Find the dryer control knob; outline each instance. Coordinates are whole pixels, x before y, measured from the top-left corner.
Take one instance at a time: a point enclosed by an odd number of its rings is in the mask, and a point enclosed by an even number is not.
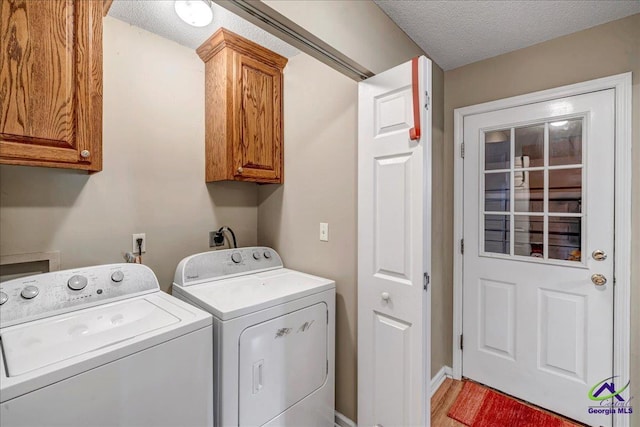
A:
[[[111,280],[116,283],[122,282],[122,281],[124,278],[124,274],[122,271],[118,270],[114,272],[113,272],[111,276]]]
[[[242,260],[242,257],[240,253],[238,252],[234,252],[231,257],[232,261],[237,264],[238,262],[239,264]]]
[[[31,299],[37,296],[39,292],[39,289],[35,286],[29,285],[31,286],[27,286],[22,290],[21,295],[24,299]]]
[[[256,251],[253,252],[253,257],[255,260],[259,260],[260,258],[260,253]]]
[[[271,253],[269,251],[265,251],[263,255],[264,255],[264,258],[269,259],[271,258]]]
[[[88,282],[87,278],[83,276],[79,275],[73,275],[68,281],[68,286],[70,289],[78,291],[83,289],[87,286]]]
[[[8,295],[6,293],[2,292],[0,292],[0,305],[4,304],[8,299]]]

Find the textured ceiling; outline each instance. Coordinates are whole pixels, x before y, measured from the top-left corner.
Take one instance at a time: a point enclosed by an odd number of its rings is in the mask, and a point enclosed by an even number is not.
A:
[[[420,46],[438,65],[447,70],[525,47],[640,12],[640,1],[607,0],[555,1],[458,1],[374,0],[376,4]]]
[[[263,46],[285,57],[289,58],[297,54],[298,50],[254,25],[221,7],[213,3],[213,22],[207,26],[199,28],[191,26],[180,19],[174,11],[174,0],[115,0],[108,15],[177,42],[185,46],[196,49],[219,28],[223,27]]]

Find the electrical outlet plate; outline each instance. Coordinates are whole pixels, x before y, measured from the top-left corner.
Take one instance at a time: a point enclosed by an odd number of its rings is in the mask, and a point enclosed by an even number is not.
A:
[[[142,238],[142,253],[146,253],[146,234],[144,233],[134,233],[136,234],[132,234],[132,244],[133,252],[134,254],[138,254],[138,247],[137,240],[138,238]]]
[[[320,223],[320,240],[323,241],[328,241],[329,239],[329,227],[328,223]]]

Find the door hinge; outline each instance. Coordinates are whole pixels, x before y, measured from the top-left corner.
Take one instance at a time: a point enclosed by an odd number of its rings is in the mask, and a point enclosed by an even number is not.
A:
[[[464,239],[461,239],[460,242],[460,248],[461,254],[464,254]]]
[[[459,341],[460,349],[463,350],[463,336],[461,333]]]
[[[460,154],[461,158],[464,158],[465,156],[465,145],[463,141],[461,144],[460,150]]]
[[[428,273],[426,271],[423,276],[424,280],[423,281],[423,288],[426,292],[428,290],[428,286],[430,283],[430,277]]]
[[[430,101],[429,92],[427,91],[425,91],[425,106],[424,106],[427,111],[429,109]]]

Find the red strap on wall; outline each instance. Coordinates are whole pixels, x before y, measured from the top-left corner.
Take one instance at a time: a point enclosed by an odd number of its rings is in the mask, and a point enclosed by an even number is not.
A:
[[[419,78],[418,61],[418,57],[412,58],[412,81],[413,103],[414,123],[414,127],[409,130],[411,140],[418,140],[421,136],[420,119],[419,96]]]

